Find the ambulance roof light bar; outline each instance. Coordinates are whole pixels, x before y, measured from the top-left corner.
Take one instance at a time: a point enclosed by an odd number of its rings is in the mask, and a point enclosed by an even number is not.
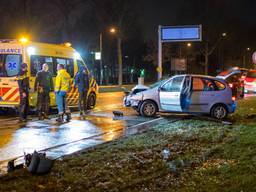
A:
[[[18,43],[18,40],[16,39],[0,39],[0,43]]]

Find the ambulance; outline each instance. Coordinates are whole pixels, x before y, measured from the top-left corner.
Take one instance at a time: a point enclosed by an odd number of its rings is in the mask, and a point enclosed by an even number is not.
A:
[[[18,108],[20,98],[17,80],[17,76],[19,72],[22,63],[28,63],[28,74],[30,83],[29,104],[31,110],[36,109],[37,103],[37,94],[34,90],[35,77],[38,71],[41,70],[43,64],[46,63],[49,65],[49,70],[53,76],[53,80],[54,84],[57,73],[57,64],[63,64],[70,75],[72,77],[71,88],[67,95],[67,102],[69,106],[78,106],[79,96],[78,89],[74,87],[74,77],[78,70],[78,66],[81,65],[85,67],[88,72],[90,80],[90,85],[87,97],[88,105],[88,109],[92,109],[95,106],[98,93],[98,86],[94,78],[78,52],[72,48],[70,43],[66,43],[62,45],[34,42],[28,41],[25,37],[18,40],[0,40],[0,108]],[[56,104],[54,92],[50,92],[50,106],[55,108]]]

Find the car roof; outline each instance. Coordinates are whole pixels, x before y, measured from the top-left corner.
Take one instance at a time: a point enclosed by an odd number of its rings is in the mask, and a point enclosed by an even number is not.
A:
[[[206,78],[218,80],[221,79],[213,76],[204,75],[196,74],[184,74],[182,75],[176,75],[172,77],[173,79],[173,77],[186,76],[195,77]]]
[[[254,69],[250,70],[247,72],[256,72],[256,70]]]
[[[224,79],[217,77],[204,75],[194,74],[184,74],[182,75],[176,75],[170,78],[170,79],[176,77],[188,76],[192,77],[207,78],[213,80],[219,81],[224,84],[226,84],[226,81]]]

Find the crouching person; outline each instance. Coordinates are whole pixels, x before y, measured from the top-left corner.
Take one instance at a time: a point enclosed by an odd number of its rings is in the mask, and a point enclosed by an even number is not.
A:
[[[68,92],[70,88],[70,84],[71,78],[69,74],[64,67],[64,65],[62,64],[58,64],[57,69],[58,70],[55,85],[55,90],[56,100],[58,111],[58,118],[55,120],[61,123],[62,123],[64,119],[64,115],[65,113],[67,117],[66,120],[69,121],[70,121],[71,117],[71,113],[68,107],[66,100],[67,92]]]
[[[78,87],[79,95],[79,106],[80,116],[82,116],[87,113],[87,97],[89,86],[89,80],[88,73],[85,67],[81,65],[79,65],[79,70],[76,75],[75,78],[75,87]]]

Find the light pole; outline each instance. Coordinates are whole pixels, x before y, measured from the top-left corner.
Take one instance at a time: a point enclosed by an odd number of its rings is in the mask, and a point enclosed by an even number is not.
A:
[[[251,50],[251,49],[252,48],[248,47],[244,50],[243,59],[243,66],[245,69],[247,65],[248,68],[248,64],[249,62],[247,58],[248,58],[248,52],[252,51]]]
[[[100,85],[102,85],[103,77],[102,61],[103,54],[102,53],[102,46],[103,42],[102,33],[100,33],[100,38],[99,36],[100,40],[100,56],[101,54],[100,61]]]
[[[118,85],[122,85],[123,78],[122,77],[123,73],[122,75],[122,63],[123,65],[122,60],[122,40],[120,32],[117,31],[116,28],[112,27],[110,30],[110,33],[115,34],[117,34],[117,52],[118,56],[117,54],[118,59],[117,57],[118,61]]]
[[[186,61],[187,59],[186,64],[187,65],[186,68],[187,73],[189,73],[190,72],[189,67],[189,55],[187,50],[186,55]],[[188,50],[190,51],[190,49],[192,46],[192,44],[191,43],[187,43],[186,45]]]
[[[101,32],[99,36],[99,40],[100,54],[100,85],[104,84],[103,83],[103,33]],[[115,34],[116,33],[116,29],[112,27],[112,29],[111,27],[109,31],[111,34]]]

